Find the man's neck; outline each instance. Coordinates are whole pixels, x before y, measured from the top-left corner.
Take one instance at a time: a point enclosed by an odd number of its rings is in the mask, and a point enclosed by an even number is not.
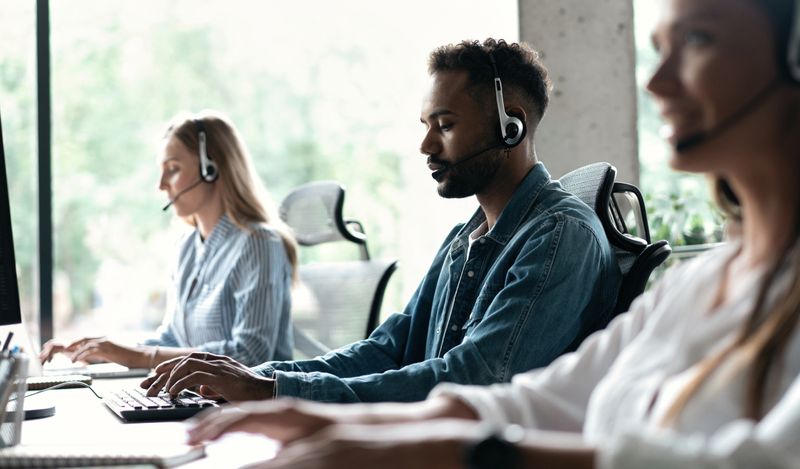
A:
[[[501,167],[489,185],[480,193],[475,195],[483,211],[487,221],[488,229],[492,229],[497,220],[513,196],[515,192],[523,180],[530,171],[538,162],[537,157],[527,158],[512,154],[510,163]]]

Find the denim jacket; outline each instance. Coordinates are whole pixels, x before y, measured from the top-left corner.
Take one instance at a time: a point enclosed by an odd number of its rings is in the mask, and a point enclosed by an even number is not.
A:
[[[311,360],[263,363],[253,370],[276,380],[275,395],[330,402],[421,401],[438,382],[484,385],[508,381],[515,374],[546,365],[560,355],[575,348],[583,338],[606,323],[613,308],[621,280],[617,262],[600,223],[593,211],[551,179],[541,162],[524,178],[491,230],[469,245],[468,236],[486,220],[480,208],[466,224],[456,226],[444,241],[429,270],[402,313],[393,314],[367,338]]]

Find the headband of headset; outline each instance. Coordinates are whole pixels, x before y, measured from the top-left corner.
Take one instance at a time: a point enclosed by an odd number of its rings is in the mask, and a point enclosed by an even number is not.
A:
[[[526,134],[526,127],[522,120],[514,116],[510,116],[506,113],[501,82],[494,56],[490,51],[489,56],[494,75],[494,87],[500,125],[501,137],[503,143],[505,147],[510,148],[514,147],[520,143]]]

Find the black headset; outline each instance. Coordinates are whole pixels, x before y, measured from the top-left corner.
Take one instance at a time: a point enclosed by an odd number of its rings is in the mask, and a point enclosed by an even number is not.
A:
[[[200,162],[200,176],[203,181],[210,183],[212,183],[217,180],[219,174],[217,166],[207,154],[207,136],[204,123],[201,119],[192,119],[197,133],[198,143],[198,150]]]
[[[794,17],[791,28],[787,50],[788,54],[787,59],[787,63],[790,76],[795,83],[800,83],[800,0],[795,0],[794,5]]]
[[[495,59],[493,54],[489,51],[489,55],[494,75],[494,86],[498,111],[500,126],[502,144],[507,148],[512,148],[518,145],[525,136],[527,130],[523,121],[517,117],[508,115],[505,110],[501,79],[500,79]]]

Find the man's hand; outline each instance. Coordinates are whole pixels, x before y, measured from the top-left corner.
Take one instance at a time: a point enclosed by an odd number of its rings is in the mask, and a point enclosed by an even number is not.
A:
[[[291,399],[284,399],[279,401],[246,402],[236,406],[210,410],[206,413],[201,414],[193,427],[189,429],[189,444],[198,444],[205,441],[214,440],[226,433],[240,431],[259,434],[278,440],[284,445],[299,439],[308,437],[320,430],[334,423],[333,418],[314,411],[312,406]]]
[[[173,397],[185,389],[199,387],[199,393],[205,397],[214,398],[223,398],[229,401],[238,401],[268,399],[273,397],[274,380],[258,375],[245,366],[226,356],[202,352],[195,352],[188,355],[168,360],[156,366],[154,375],[147,378],[139,385],[147,390],[147,396],[156,396],[163,388]]]

